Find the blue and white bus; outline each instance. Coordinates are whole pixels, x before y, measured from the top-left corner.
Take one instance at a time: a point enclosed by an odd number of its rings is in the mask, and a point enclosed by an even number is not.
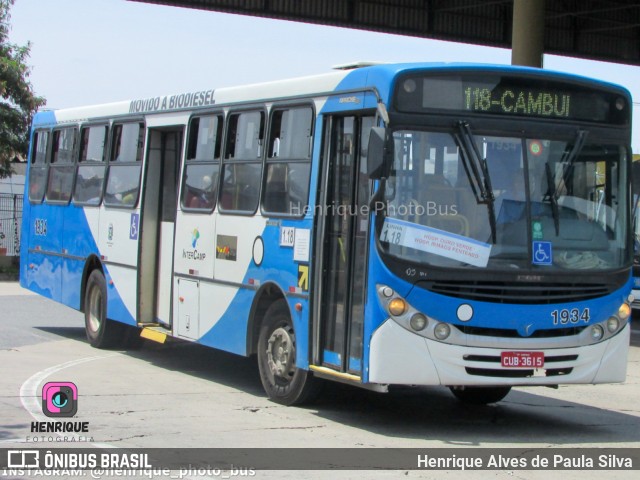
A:
[[[287,405],[304,402],[316,391],[319,379],[331,379],[380,391],[394,385],[443,385],[462,401],[480,403],[498,402],[515,386],[624,382],[630,333],[632,247],[630,178],[631,98],[624,88],[584,78],[534,69],[479,65],[431,64],[359,65],[318,76],[233,88],[210,89],[112,104],[37,113],[34,119],[22,227],[21,286],[85,313],[87,340],[97,348],[125,348],[141,337],[162,341],[169,336],[246,356],[257,355],[262,383],[270,399]]]
[[[640,312],[640,208],[639,210],[640,202],[640,156],[634,155],[633,160],[631,178],[632,176],[633,205],[632,214],[634,246],[633,271],[633,287],[632,294],[634,299],[631,305],[634,316],[637,316]]]

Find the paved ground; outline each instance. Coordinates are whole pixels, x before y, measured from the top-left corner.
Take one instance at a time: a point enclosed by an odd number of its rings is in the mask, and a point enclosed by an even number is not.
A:
[[[73,381],[79,388],[79,407],[76,419],[90,423],[90,439],[83,446],[144,447],[206,447],[423,448],[552,448],[625,447],[640,448],[640,335],[634,334],[630,352],[627,382],[619,385],[563,386],[556,390],[545,388],[516,389],[500,404],[484,407],[461,406],[444,388],[402,389],[387,395],[331,384],[317,403],[306,407],[286,408],[268,401],[261,388],[255,361],[181,342],[160,345],[149,343],[132,352],[94,350],[85,341],[82,314],[24,291],[16,283],[0,283],[0,447],[28,448],[34,445],[30,425],[33,420],[45,420],[40,406],[40,390],[46,381]],[[504,470],[478,472],[440,471],[258,471],[257,478],[457,478],[545,479],[562,476],[563,480],[601,478],[637,478],[637,472],[560,471]],[[37,446],[61,446],[57,443],[40,442]]]

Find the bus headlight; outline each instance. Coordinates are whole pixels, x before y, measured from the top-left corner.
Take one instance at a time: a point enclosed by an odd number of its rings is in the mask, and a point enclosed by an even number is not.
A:
[[[604,332],[603,328],[599,325],[593,325],[591,328],[591,336],[592,340],[597,341],[603,338]]]
[[[434,332],[434,336],[439,340],[445,340],[450,334],[451,330],[449,325],[445,323],[440,323],[435,327]]]
[[[395,316],[401,316],[406,312],[407,308],[407,304],[405,300],[399,297],[396,297],[389,301],[388,305],[388,309],[391,314]]]
[[[438,321],[417,309],[390,287],[381,284],[377,284],[376,289],[380,306],[388,316],[388,320],[392,321],[403,328],[407,331],[433,341],[450,342],[455,343],[460,340],[460,332],[454,325]],[[473,312],[467,312],[463,307],[461,316],[464,318]],[[460,315],[460,308],[457,313]]]
[[[627,303],[623,303],[619,308],[618,312],[618,316],[621,320],[625,320],[629,317],[631,313],[631,309],[629,305]]]
[[[420,313],[416,313],[411,317],[410,321],[410,325],[413,330],[418,331],[424,330],[426,327],[428,323],[427,317],[424,314]]]
[[[607,330],[611,333],[615,333],[618,329],[620,325],[620,321],[617,317],[613,316],[611,316],[607,321],[606,326],[607,324]]]

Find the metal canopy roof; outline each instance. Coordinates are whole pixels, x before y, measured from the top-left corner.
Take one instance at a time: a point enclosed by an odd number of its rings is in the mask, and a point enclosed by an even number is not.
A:
[[[514,0],[129,0],[134,1],[304,22],[367,30],[498,47],[511,48]],[[635,65],[640,65],[640,1],[610,0],[543,0],[545,4],[544,53],[554,54]]]

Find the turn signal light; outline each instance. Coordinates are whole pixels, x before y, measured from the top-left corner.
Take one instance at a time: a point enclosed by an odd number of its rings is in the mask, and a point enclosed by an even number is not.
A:
[[[631,308],[627,303],[623,303],[619,308],[618,313],[618,317],[623,321],[627,319],[631,314]]]
[[[388,305],[388,309],[391,314],[395,316],[399,316],[403,314],[407,311],[407,304],[405,300],[401,298],[397,297],[391,300]]]

